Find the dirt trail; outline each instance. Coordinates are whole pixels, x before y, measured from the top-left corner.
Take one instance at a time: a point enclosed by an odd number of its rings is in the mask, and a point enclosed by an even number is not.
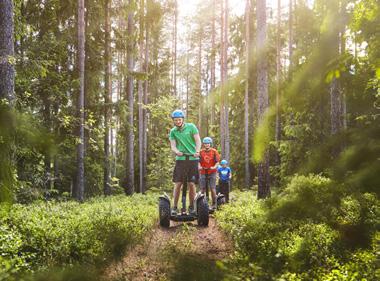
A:
[[[147,236],[144,242],[129,250],[127,254],[119,263],[111,265],[107,270],[106,275],[108,280],[205,280],[209,281],[222,279],[223,273],[216,265],[216,261],[221,260],[229,256],[232,251],[232,244],[219,229],[213,218],[210,218],[210,222],[208,227],[199,227],[194,223],[179,223],[171,222],[171,226],[168,230],[158,226]]]

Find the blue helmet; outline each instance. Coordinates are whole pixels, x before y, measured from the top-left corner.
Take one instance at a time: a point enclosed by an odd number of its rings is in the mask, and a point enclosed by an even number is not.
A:
[[[212,144],[213,142],[212,138],[210,137],[205,137],[203,140],[203,144]]]
[[[173,111],[171,115],[171,118],[185,118],[184,114],[182,110],[176,109],[178,110]]]
[[[227,160],[223,159],[224,160],[221,160],[220,164],[223,165],[227,165],[228,164]]]

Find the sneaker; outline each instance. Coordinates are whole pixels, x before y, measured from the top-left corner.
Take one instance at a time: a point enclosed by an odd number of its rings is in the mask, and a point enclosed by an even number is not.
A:
[[[189,214],[191,215],[195,215],[196,214],[193,206],[189,206]]]
[[[173,207],[171,210],[171,214],[172,216],[176,216],[178,211],[177,207]]]

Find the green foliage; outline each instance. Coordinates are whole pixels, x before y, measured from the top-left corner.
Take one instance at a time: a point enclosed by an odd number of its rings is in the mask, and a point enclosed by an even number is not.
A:
[[[375,193],[353,193],[350,189],[327,178],[319,175],[294,176],[286,187],[279,193],[264,201],[254,199],[253,193],[249,192],[234,193],[235,201],[225,206],[216,215],[219,224],[224,231],[230,235],[235,242],[236,252],[233,258],[225,263],[226,270],[231,274],[231,280],[252,280],[252,275],[257,280],[347,280],[355,280],[359,277],[374,280],[376,265],[376,247],[378,247],[378,231],[380,224],[380,202]]]
[[[69,266],[81,264],[99,264],[107,258],[117,258],[122,256],[126,247],[140,240],[146,231],[151,228],[156,218],[155,197],[143,195],[133,195],[132,197],[118,196],[103,198],[94,198],[82,204],[73,201],[60,203],[54,202],[37,202],[30,205],[20,205],[16,204],[7,212],[3,212],[0,221],[0,249],[2,254],[0,260],[0,280],[6,280],[10,276],[36,270],[47,269],[54,266]]]
[[[154,124],[158,124],[153,128],[153,132],[149,140],[150,160],[148,164],[148,182],[150,187],[156,187],[162,189],[171,189],[172,177],[172,173],[174,166],[174,157],[170,147],[169,136],[170,129],[174,126],[170,116],[172,111],[178,108],[178,101],[169,95],[165,95],[158,98],[156,103],[152,103],[147,107],[150,113],[151,119]],[[184,122],[190,122],[187,118]]]

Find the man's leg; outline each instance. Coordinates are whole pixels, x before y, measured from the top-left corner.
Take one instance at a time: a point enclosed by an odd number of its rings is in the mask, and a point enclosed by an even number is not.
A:
[[[174,202],[174,206],[172,207],[177,208],[178,203],[181,189],[182,183],[183,182],[176,182],[174,187],[173,194]]]
[[[189,197],[190,203],[189,201],[189,206],[193,206],[193,204],[196,192],[196,187],[195,183],[191,182],[188,183],[189,189]]]

